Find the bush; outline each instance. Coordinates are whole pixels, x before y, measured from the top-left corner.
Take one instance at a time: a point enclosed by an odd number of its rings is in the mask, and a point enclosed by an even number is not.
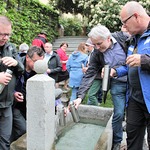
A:
[[[25,42],[30,45],[33,39],[40,31],[44,29],[47,32],[48,36],[47,36],[49,41],[53,41],[53,39],[57,36],[58,36],[57,28],[58,26],[58,13],[55,11],[49,6],[44,5],[35,0],[22,0],[20,1],[16,0],[12,0],[6,1],[0,0],[0,13],[9,17],[13,24],[13,32],[12,36],[10,40],[18,46],[19,45],[24,42]]]
[[[110,92],[108,92],[107,97],[105,104],[104,104],[103,100],[100,106],[103,107],[105,107],[112,108],[113,106],[112,98]],[[86,94],[85,98],[83,99],[82,104],[87,104],[88,99],[88,95]]]
[[[80,20],[76,18],[60,18],[59,21],[59,23],[63,25],[64,29],[64,35],[67,36],[72,36],[73,35],[78,36],[82,34],[82,24]]]

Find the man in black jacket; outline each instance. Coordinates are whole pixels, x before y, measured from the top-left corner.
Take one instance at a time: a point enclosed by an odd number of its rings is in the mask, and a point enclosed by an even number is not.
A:
[[[5,16],[0,16],[0,62],[0,83],[1,85],[5,85],[4,89],[0,94],[0,149],[3,150],[9,150],[10,148],[10,138],[12,130],[12,106],[14,98],[13,94],[15,86],[16,79],[18,76],[18,75],[22,73],[24,68],[22,63],[18,60],[18,55],[16,49],[14,45],[8,42],[9,38],[11,35],[12,29],[12,25],[10,20]],[[12,71],[12,75],[6,72],[7,69],[10,69]]]
[[[84,76],[83,77],[82,81],[79,88],[77,95],[77,97],[83,100],[84,96],[85,98],[86,93],[91,86],[94,80],[97,79],[101,79],[101,71],[104,66],[104,61],[103,54],[97,50],[95,48],[94,51],[93,51],[91,56],[90,57],[90,62],[87,70]]]
[[[62,66],[61,68],[60,58],[56,52],[51,49],[53,48],[51,43],[47,42],[47,44],[46,42],[44,47],[45,51],[45,55],[44,60],[46,60],[48,65],[47,74],[56,81],[55,82],[56,84],[58,81],[58,73],[61,72]]]
[[[107,64],[112,68],[116,68],[125,64],[126,57],[125,46],[124,44],[128,36],[125,36],[123,32],[118,32],[113,35],[110,32],[106,27],[101,25],[96,25],[98,26],[93,27],[88,35],[91,40],[95,46],[99,51],[103,53],[104,59],[105,64]],[[110,91],[112,98],[112,99],[114,106],[114,112],[112,121],[113,135],[113,145],[112,150],[119,150],[122,139],[123,132],[122,129],[122,123],[124,115],[125,101],[126,96],[127,76],[124,76],[120,78],[111,78],[110,85]],[[94,71],[92,71],[90,75],[87,70],[87,73],[83,79],[80,87],[79,88],[78,95],[78,99],[74,100],[75,107],[77,108],[78,106],[81,102],[84,96],[85,91],[86,91],[91,84],[92,81],[94,80],[96,71],[96,67],[101,68],[102,63],[94,65],[94,62],[92,68],[93,66]],[[88,78],[91,77],[91,79]]]
[[[101,71],[104,66],[105,62],[104,61],[103,55],[99,50],[95,49],[94,50],[90,58],[90,61],[88,69],[86,72],[86,73],[83,77],[81,84],[79,88],[77,97],[82,99],[83,100],[84,96],[85,98],[86,93],[91,86],[95,78],[96,79],[101,79]],[[112,35],[117,41],[121,46],[126,54],[126,41],[128,38],[128,36],[121,31],[122,32],[116,32],[112,33]]]
[[[23,56],[21,59],[21,60],[24,65],[25,69],[22,75],[18,78],[14,94],[15,100],[15,102],[13,106],[13,130],[11,140],[13,141],[15,140],[26,132],[26,84],[27,80],[36,74],[33,67],[34,67],[34,63],[38,60],[42,60],[44,58],[44,54],[43,50],[39,47],[35,46],[31,46],[27,52],[26,56]]]

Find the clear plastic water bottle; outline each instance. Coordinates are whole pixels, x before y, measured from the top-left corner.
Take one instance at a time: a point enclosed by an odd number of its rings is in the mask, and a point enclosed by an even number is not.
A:
[[[0,86],[0,94],[1,94],[5,86],[5,85],[1,83]],[[12,74],[12,71],[9,69],[7,69],[6,72],[10,74]]]

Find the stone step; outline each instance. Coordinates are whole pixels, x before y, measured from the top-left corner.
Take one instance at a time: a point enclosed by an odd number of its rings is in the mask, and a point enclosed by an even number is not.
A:
[[[71,54],[73,51],[77,49],[79,44],[82,42],[86,42],[86,41],[88,37],[84,36],[63,36],[65,37],[60,37],[56,39],[55,40],[53,43],[53,50],[56,50],[60,47],[61,43],[65,42],[69,43],[68,44],[67,54]]]
[[[76,40],[83,39],[87,39],[87,36],[62,36],[64,37],[60,37],[56,39],[57,41],[61,40],[59,41],[66,40],[72,40],[70,39]]]

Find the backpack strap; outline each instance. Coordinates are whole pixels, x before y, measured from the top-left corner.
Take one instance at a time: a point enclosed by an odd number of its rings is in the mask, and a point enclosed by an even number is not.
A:
[[[130,39],[129,41],[129,36],[126,34],[125,34],[121,31],[117,32],[112,33],[112,35],[120,45],[124,51],[125,53],[126,54],[127,54],[127,50],[128,46]]]

